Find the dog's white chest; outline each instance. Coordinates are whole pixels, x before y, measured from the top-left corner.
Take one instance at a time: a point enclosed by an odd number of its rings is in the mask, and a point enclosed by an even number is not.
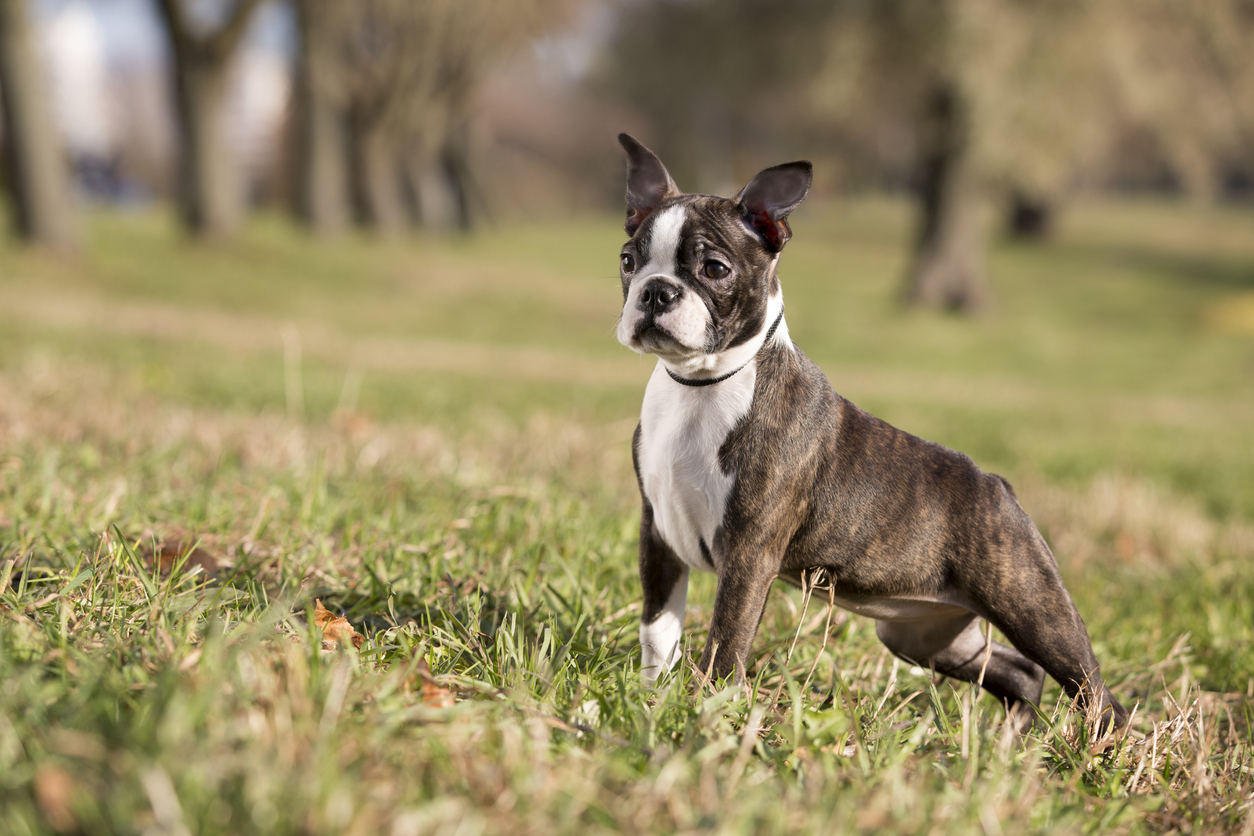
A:
[[[702,544],[711,549],[715,532],[722,521],[736,474],[722,472],[718,452],[732,429],[751,408],[757,365],[752,363],[727,380],[713,386],[688,387],[671,380],[659,362],[647,386],[642,409],[639,466],[643,490],[653,510],[655,527],[668,546],[689,566],[709,572],[713,568],[703,554]]]

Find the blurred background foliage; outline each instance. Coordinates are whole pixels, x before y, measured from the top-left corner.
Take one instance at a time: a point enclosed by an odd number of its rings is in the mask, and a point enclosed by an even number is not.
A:
[[[1250,198],[1254,175],[1254,6],[1250,0],[684,0],[360,0],[0,0],[0,93],[11,226],[21,238],[68,252],[82,245],[77,215],[84,198],[118,204],[173,199],[188,234],[209,240],[235,237],[249,209],[282,206],[318,237],[335,237],[354,224],[384,236],[421,228],[469,231],[490,219],[548,219],[617,206],[621,164],[611,136],[625,127],[655,147],[687,190],[727,193],[764,164],[802,156],[816,161],[822,197],[881,190],[909,194],[918,208],[901,294],[908,302],[975,312],[989,303],[985,258],[990,232],[1042,237],[1077,195],[1112,191],[1161,193],[1202,201]]]

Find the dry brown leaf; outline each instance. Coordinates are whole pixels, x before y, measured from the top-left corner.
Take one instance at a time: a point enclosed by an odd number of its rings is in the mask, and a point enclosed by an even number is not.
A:
[[[181,571],[187,573],[199,566],[206,577],[212,577],[219,573],[222,564],[219,558],[210,552],[201,539],[195,536],[187,530],[179,527],[173,527],[157,537],[148,531],[144,537],[145,543],[140,552],[140,556],[148,569],[156,568],[163,574],[168,574],[181,562]]]
[[[48,825],[56,832],[69,832],[77,829],[78,823],[73,813],[71,804],[75,786],[74,780],[68,772],[50,763],[39,766],[34,779],[34,793],[39,809]]]
[[[348,435],[355,440],[361,440],[374,434],[375,424],[369,416],[361,412],[337,409],[330,418],[330,423],[335,429]]]
[[[420,659],[416,667],[415,675],[422,684],[422,699],[424,703],[437,708],[448,708],[453,706],[455,701],[452,691],[439,685],[432,672],[426,659]]]
[[[323,636],[322,642],[324,650],[335,650],[337,645],[346,646],[351,643],[354,648],[361,649],[365,637],[357,633],[345,617],[341,616],[336,616],[322,605],[319,599],[315,599],[315,624],[321,629]]]

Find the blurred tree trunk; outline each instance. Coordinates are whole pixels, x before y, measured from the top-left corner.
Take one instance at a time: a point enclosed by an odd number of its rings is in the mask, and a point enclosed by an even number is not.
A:
[[[404,142],[397,125],[403,116],[424,113],[443,45],[433,34],[431,15],[452,14],[457,10],[446,2],[413,3],[408,0],[358,0],[342,31],[339,69],[347,83],[346,112],[349,193],[353,218],[359,225],[384,235],[397,234],[408,225],[410,207],[403,194],[404,178],[397,144]]]
[[[15,224],[19,236],[28,241],[63,251],[72,251],[78,243],[77,217],[70,186],[67,162],[48,107],[48,98],[43,83],[43,75],[28,14],[27,0],[0,0],[0,97],[2,101],[5,131],[4,149],[8,180],[13,199]]]
[[[184,225],[195,234],[208,238],[228,236],[237,230],[243,213],[243,193],[230,151],[220,129],[218,119],[225,79],[223,72],[196,62],[181,62],[182,66],[176,74],[176,116],[180,142],[178,170],[179,208]]]
[[[1056,203],[1049,198],[1033,194],[1023,189],[1011,189],[1007,206],[1006,229],[1012,237],[1024,240],[1043,241],[1053,234]]]
[[[344,10],[333,0],[296,0],[295,7],[300,43],[293,85],[295,133],[295,213],[316,236],[330,236],[343,232],[349,220],[347,155],[342,97],[335,94],[337,68],[334,41],[340,21],[335,12]]]
[[[501,61],[507,48],[531,35],[540,23],[553,24],[564,16],[571,0],[526,0],[510,3],[469,0],[297,0],[302,5],[322,2],[348,10],[331,39],[335,76],[343,86],[350,201],[355,222],[384,234],[398,233],[411,223],[434,223],[443,212],[427,211],[447,185],[457,226],[470,230],[486,210],[486,201],[474,171],[468,124],[473,98],[489,69]],[[443,182],[437,190],[428,187],[428,172],[437,169]]]
[[[473,231],[475,220],[471,207],[471,187],[469,177],[469,169],[466,163],[466,157],[462,150],[451,144],[446,144],[440,155],[441,168],[454,202],[456,226],[462,232]]]
[[[370,114],[354,112],[350,119],[350,159],[351,181],[354,211],[360,224],[384,235],[398,234],[406,225],[406,209],[401,190],[401,170],[393,150],[390,133],[382,122]]]
[[[454,127],[447,131],[439,156],[439,162],[453,200],[454,216],[457,229],[463,232],[472,232],[482,221],[488,219],[488,202],[479,186],[475,172],[471,142],[471,130],[466,117],[457,120]]]
[[[928,91],[924,105],[925,111],[919,135],[921,172],[919,232],[913,262],[907,277],[906,298],[909,305],[947,308],[964,312],[975,312],[985,307],[989,301],[984,269],[984,235],[981,226],[978,176],[972,147],[970,105],[958,84],[951,80],[938,80]]]
[[[218,30],[206,34],[196,33],[180,0],[158,0],[158,8],[171,42],[174,61],[176,117],[179,134],[178,194],[180,215],[186,228],[197,236],[208,238],[228,236],[237,230],[242,218],[244,206],[244,190],[232,153],[220,129],[220,117],[230,60],[243,36],[252,13],[262,0],[237,0]]]

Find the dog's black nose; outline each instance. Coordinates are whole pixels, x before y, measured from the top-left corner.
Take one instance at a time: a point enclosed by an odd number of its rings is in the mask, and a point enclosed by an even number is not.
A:
[[[643,287],[639,299],[640,308],[655,315],[666,312],[672,308],[682,294],[681,288],[664,280],[657,279],[650,282]]]

